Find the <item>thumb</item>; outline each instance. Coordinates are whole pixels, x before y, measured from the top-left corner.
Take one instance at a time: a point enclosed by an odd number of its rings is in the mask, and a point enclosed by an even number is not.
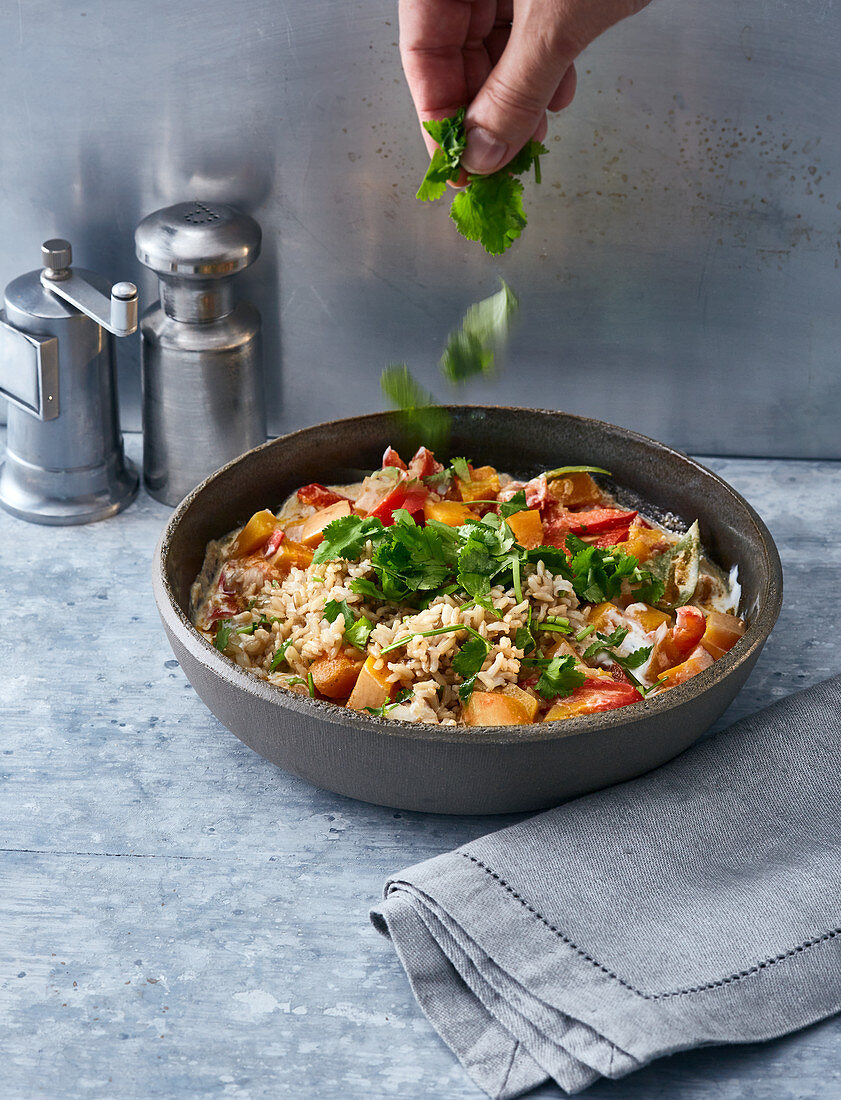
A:
[[[530,139],[544,119],[544,113],[567,71],[572,65],[576,51],[563,49],[557,40],[548,39],[529,19],[518,24],[515,19],[506,48],[468,109],[465,120],[468,142],[461,162],[467,171],[476,174],[490,174],[506,164]]]

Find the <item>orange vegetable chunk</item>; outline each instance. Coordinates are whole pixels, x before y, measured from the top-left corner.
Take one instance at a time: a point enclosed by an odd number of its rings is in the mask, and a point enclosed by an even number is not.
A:
[[[356,710],[362,710],[367,707],[377,708],[393,697],[396,685],[387,681],[387,677],[389,673],[386,664],[381,670],[375,667],[376,658],[369,656],[362,667],[347,703],[348,708]]]
[[[667,689],[686,682],[714,663],[713,657],[700,644],[692,652],[686,660],[680,664],[675,666],[660,674],[658,681]]]
[[[477,518],[476,513],[472,512],[468,506],[462,502],[444,500],[440,501],[432,501],[427,499],[424,505],[424,516],[427,521],[432,520],[454,527],[462,526],[469,518]]]
[[[468,726],[500,726],[529,724],[533,721],[528,709],[520,699],[506,693],[474,691],[463,710],[463,718]]]
[[[528,721],[532,722],[535,720],[539,706],[539,699],[527,691],[514,684],[509,684],[501,689],[503,695],[508,696],[518,701],[524,708],[528,716]]]
[[[474,468],[469,482],[465,481],[459,477],[455,479],[462,501],[487,500],[496,498],[500,488],[500,482],[495,468],[488,466]]]
[[[596,632],[607,633],[611,633],[612,628],[609,614],[618,610],[612,602],[602,602],[591,608],[588,620],[588,625],[594,626]]]
[[[542,521],[539,510],[524,510],[507,517],[506,522],[520,545],[527,549],[532,549],[543,544],[544,533]]]
[[[304,569],[312,563],[313,551],[303,544],[289,539],[285,539],[270,560],[271,570],[285,575],[293,567]]]
[[[647,633],[651,633],[664,623],[670,624],[671,618],[669,614],[647,604],[640,603],[626,609],[626,614],[637,622]]]
[[[280,522],[269,509],[264,509],[255,513],[249,520],[236,537],[231,546],[230,553],[230,558],[237,558],[242,557],[255,551],[266,542],[275,529],[280,526]]]
[[[341,500],[325,508],[320,509],[306,519],[300,530],[300,540],[304,545],[315,548],[323,539],[324,528],[330,523],[337,519],[351,515],[351,503],[347,500]]]
[[[601,502],[602,496],[600,489],[592,477],[587,472],[580,472],[566,475],[552,480],[549,484],[550,495],[561,503],[567,508],[576,509],[588,504],[596,504]]]
[[[346,653],[341,652],[335,656],[323,656],[314,661],[310,668],[316,690],[327,697],[335,699],[345,699],[350,696],[357,682],[363,663],[361,655],[355,659]]]
[[[744,621],[736,616],[712,610],[707,617],[705,631],[700,643],[704,648],[714,659],[718,659],[731,649],[744,634],[746,627]]]

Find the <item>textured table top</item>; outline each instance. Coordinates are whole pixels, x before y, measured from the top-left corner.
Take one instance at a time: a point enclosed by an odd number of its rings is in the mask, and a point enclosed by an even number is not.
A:
[[[142,495],[124,514],[103,523],[75,528],[38,528],[0,513],[4,614],[3,676],[0,680],[0,1043],[3,1097],[240,1097],[371,1098],[475,1100],[481,1096],[418,1010],[392,948],[370,926],[367,913],[389,873],[499,827],[513,819],[427,816],[371,806],[315,789],[260,759],[220,725],[197,698],[168,648],[151,596],[151,552],[171,511]],[[841,563],[841,464],[717,458],[705,461],[744,494],[768,523],[784,561],[786,593],[782,617],[746,687],[721,725],[840,670],[837,631],[827,613]],[[601,1082],[585,1093],[594,1100],[841,1098],[841,1017],[772,1043],[696,1051],[663,1060],[619,1082]],[[128,436],[127,451],[137,460],[140,437]],[[532,1095],[560,1096],[552,1086]]]

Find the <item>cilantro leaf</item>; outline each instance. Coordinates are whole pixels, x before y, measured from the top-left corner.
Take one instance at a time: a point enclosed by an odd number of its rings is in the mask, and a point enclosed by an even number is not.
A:
[[[275,672],[286,659],[286,653],[292,642],[292,638],[285,640],[275,653],[270,664],[269,669],[270,672]]]
[[[490,176],[469,176],[470,184],[454,196],[450,212],[450,216],[460,234],[469,240],[481,242],[486,251],[493,255],[500,255],[519,237],[527,222],[522,203],[523,183],[503,170]]]
[[[451,466],[453,473],[463,481],[468,482],[472,479],[469,467],[469,459],[462,457],[456,457],[451,460]]]
[[[363,615],[358,619],[354,617],[353,613],[345,600],[339,601],[332,599],[325,604],[324,617],[327,621],[333,623],[341,613],[345,623],[344,641],[362,651],[366,648],[368,639],[373,629],[371,622]]]
[[[539,157],[549,152],[541,143],[531,140],[502,169],[488,176],[470,175],[466,186],[454,196],[451,208],[451,217],[460,233],[468,239],[479,241],[490,254],[500,254],[519,236],[526,223],[521,200],[523,185],[516,177],[534,166],[536,183],[541,182]],[[438,145],[417,195],[423,201],[433,200],[445,194],[447,180],[458,180],[460,173],[460,159],[466,147],[466,133],[464,129],[464,108],[450,118],[425,122],[424,127]]]
[[[365,707],[364,709],[375,716],[382,717],[386,717],[388,712],[398,706],[408,701],[413,695],[413,691],[407,688],[400,692],[394,700],[390,700],[386,699],[380,707]]]
[[[214,645],[220,652],[224,652],[230,639],[231,634],[233,630],[230,619],[224,619],[219,622],[214,640]]]
[[[532,631],[532,613],[530,609],[526,624],[518,628],[515,635],[515,647],[523,651],[524,655],[535,650],[537,646],[536,640]]]
[[[350,561],[358,560],[368,540],[376,541],[382,538],[386,530],[381,521],[374,517],[362,517],[351,515],[334,520],[324,528],[322,541],[316,549],[313,559],[314,564],[340,558]]]
[[[460,329],[451,333],[440,363],[442,374],[453,383],[458,383],[478,374],[489,374],[494,366],[496,353],[507,343],[512,320],[518,309],[518,299],[509,286],[501,279],[501,289],[496,293],[470,307],[464,317]]]
[[[376,600],[387,602],[387,597],[373,582],[366,578],[353,578],[350,582],[349,588],[353,593],[363,595]]]
[[[477,635],[469,638],[454,657],[452,663],[452,668],[464,681],[459,687],[458,692],[460,699],[465,703],[470,697],[474,689],[476,677],[482,667],[489,651],[489,643],[482,637]]]
[[[433,395],[418,383],[405,364],[393,364],[383,370],[381,377],[381,390],[388,401],[399,413],[400,425],[407,447],[425,445],[432,450],[440,450],[446,446],[450,428],[450,416],[446,410],[437,406]]]
[[[557,655],[549,663],[544,669],[536,685],[536,690],[546,699],[568,696],[573,692],[574,688],[583,684],[586,678],[584,674],[576,669],[574,657]]]
[[[507,501],[500,504],[499,514],[504,520],[517,513],[528,509],[524,490],[519,490]]]
[[[597,633],[597,641],[593,642],[584,652],[583,657],[586,660],[594,656],[602,650],[619,646],[627,636],[629,628],[619,627],[609,635],[601,633]]]
[[[548,155],[549,151],[542,143],[531,139],[509,162],[505,167],[505,170],[516,175],[521,175],[534,165],[536,169],[537,178],[536,182],[540,183],[539,172],[539,156]]]
[[[608,601],[619,595],[624,581],[628,582],[638,598],[650,602],[647,597],[661,588],[661,582],[649,572],[640,570],[636,556],[626,554],[616,547],[601,549],[586,543],[571,532],[566,538],[566,548],[572,556],[569,565],[572,575],[571,580],[576,594],[587,602],[596,603]]]

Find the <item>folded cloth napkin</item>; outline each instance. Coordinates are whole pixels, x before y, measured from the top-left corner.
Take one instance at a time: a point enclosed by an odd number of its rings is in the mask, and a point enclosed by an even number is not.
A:
[[[423,1011],[478,1085],[493,1098],[515,1097],[550,1078],[572,1094],[602,1076],[616,1079],[660,1056],[699,1045],[763,1040],[784,1034],[841,1010],[841,677],[837,677],[748,717],[645,777],[587,796],[412,867],[387,882],[384,901],[371,914],[376,928],[390,936]]]

